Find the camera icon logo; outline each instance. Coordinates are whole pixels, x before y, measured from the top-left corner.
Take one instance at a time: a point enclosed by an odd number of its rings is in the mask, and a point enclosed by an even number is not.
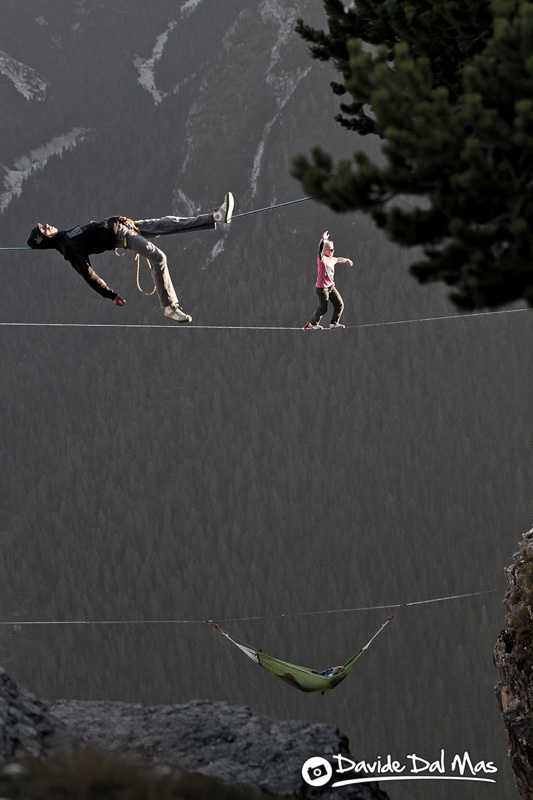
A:
[[[305,782],[310,785],[316,787],[325,785],[330,779],[333,773],[332,765],[325,759],[317,756],[309,759],[302,765],[302,776]]]

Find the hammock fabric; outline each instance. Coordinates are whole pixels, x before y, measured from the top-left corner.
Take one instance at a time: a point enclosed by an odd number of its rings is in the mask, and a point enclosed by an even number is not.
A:
[[[367,644],[363,647],[342,666],[324,672],[329,674],[281,660],[268,655],[237,640],[215,622],[209,619],[209,623],[250,658],[270,673],[280,678],[291,686],[303,692],[324,692],[335,688],[346,678],[353,667],[374,640],[394,617],[390,616],[381,626]]]

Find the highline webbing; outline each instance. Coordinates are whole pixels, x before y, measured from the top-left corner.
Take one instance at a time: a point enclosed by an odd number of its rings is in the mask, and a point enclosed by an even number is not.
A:
[[[314,616],[362,612],[366,611],[404,608],[472,597],[490,594],[495,590],[485,590],[473,592],[446,596],[416,601],[365,606],[297,612],[290,612],[249,616],[221,618],[217,616],[217,621],[224,622],[255,621],[269,619],[280,619],[292,617]],[[212,619],[123,619],[121,620],[0,620],[0,626],[21,626],[40,625],[44,626],[57,625],[131,625],[191,624],[212,623]]]

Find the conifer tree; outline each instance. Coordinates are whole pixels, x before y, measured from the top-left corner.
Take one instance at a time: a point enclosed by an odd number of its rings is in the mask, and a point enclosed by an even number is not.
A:
[[[359,0],[346,7],[343,0],[323,0],[329,31],[315,30],[299,19],[296,31],[310,44],[312,57],[332,62],[342,79],[330,85],[341,100],[338,122],[361,136],[378,134],[383,155],[378,165],[361,151],[335,165],[331,155],[316,147],[309,158],[300,154],[293,161],[293,172],[307,191],[337,212],[362,209],[400,246],[420,246],[424,257],[409,268],[420,282],[443,281],[452,287],[450,298],[461,308],[496,307],[521,298],[533,306],[533,270],[530,263],[533,246],[533,3],[514,0]]]

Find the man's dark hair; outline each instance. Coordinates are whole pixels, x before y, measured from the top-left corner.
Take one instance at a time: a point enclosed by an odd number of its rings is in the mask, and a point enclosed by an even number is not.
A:
[[[27,241],[28,246],[33,249],[50,249],[54,247],[53,237],[45,235],[38,226],[33,228]]]

